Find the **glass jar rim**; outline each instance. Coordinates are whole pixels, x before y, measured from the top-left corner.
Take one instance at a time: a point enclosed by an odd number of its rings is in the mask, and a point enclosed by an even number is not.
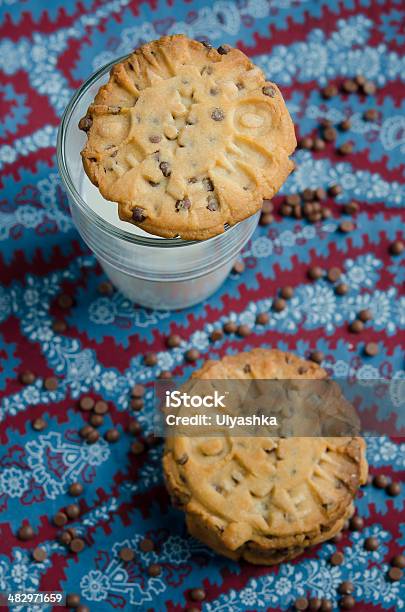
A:
[[[109,71],[113,66],[129,57],[129,53],[115,59],[104,65],[92,74],[80,87],[74,94],[70,100],[62,116],[58,131],[56,152],[59,171],[61,177],[64,185],[70,196],[80,208],[84,215],[85,215],[102,230],[125,241],[137,244],[137,245],[158,248],[165,248],[184,247],[197,244],[201,242],[197,240],[183,240],[180,238],[174,238],[170,239],[157,237],[149,237],[137,235],[117,227],[97,214],[90,208],[77,189],[70,175],[68,167],[66,163],[65,144],[66,140],[66,132],[73,112],[83,96],[87,91],[98,79]],[[221,238],[225,234],[230,232],[240,224],[236,224],[234,227],[225,226],[225,232],[207,239],[202,242],[213,242]]]

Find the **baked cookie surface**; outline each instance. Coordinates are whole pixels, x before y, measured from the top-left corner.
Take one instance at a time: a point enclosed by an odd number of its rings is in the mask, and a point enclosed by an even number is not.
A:
[[[227,47],[214,48],[181,35],[174,35],[151,42],[139,48],[126,59],[112,68],[109,81],[99,91],[78,126],[87,133],[87,141],[82,152],[83,164],[88,177],[99,189],[104,198],[117,202],[120,219],[133,223],[149,233],[169,238],[178,236],[184,239],[205,239],[223,232],[225,224],[232,225],[252,215],[261,208],[263,199],[273,197],[294,167],[289,157],[297,146],[293,125],[281,94],[276,85],[265,80],[263,73],[240,50]]]
[[[219,437],[167,437],[163,466],[168,489],[174,503],[185,511],[189,532],[217,551],[234,559],[243,558],[253,563],[270,564],[292,558],[309,546],[330,538],[342,529],[344,521],[353,513],[353,500],[359,486],[365,482],[367,475],[364,440],[359,437],[235,437],[226,435]],[[227,357],[218,362],[209,361],[192,377],[211,379],[235,378],[324,379],[327,373],[316,364],[307,362],[293,355],[274,350],[255,349],[251,352]]]

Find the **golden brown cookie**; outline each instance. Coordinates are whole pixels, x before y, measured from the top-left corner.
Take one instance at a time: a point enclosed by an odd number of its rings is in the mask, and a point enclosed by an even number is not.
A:
[[[308,546],[324,541],[342,529],[344,520],[353,512],[353,501],[359,486],[366,481],[367,471],[364,440],[359,437],[236,437],[225,435],[221,437],[171,437],[167,439],[163,464],[166,483],[174,503],[185,511],[188,528],[191,533],[219,552],[233,558],[243,558],[253,563],[271,564],[297,555]],[[219,361],[208,361],[193,377],[209,379],[240,378],[321,379],[326,377],[326,372],[319,366],[278,350],[255,349],[251,352],[226,357]]]
[[[296,146],[293,124],[281,94],[276,85],[265,80],[263,73],[238,49],[227,47],[214,48],[181,35],[175,35],[145,44],[111,70],[109,81],[99,91],[79,125],[87,134],[87,141],[82,153],[84,170],[106,199],[117,202],[120,219],[133,223],[153,234],[169,238],[179,236],[184,239],[205,239],[223,232],[225,224],[232,225],[252,215],[261,208],[263,199],[273,197],[292,170],[294,164],[289,158]]]

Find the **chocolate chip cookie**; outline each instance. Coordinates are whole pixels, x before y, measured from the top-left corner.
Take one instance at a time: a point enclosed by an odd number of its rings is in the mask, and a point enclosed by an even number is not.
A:
[[[229,47],[214,48],[181,35],[175,35],[145,44],[112,68],[108,83],[102,86],[79,125],[88,135],[82,155],[85,172],[106,199],[117,203],[120,219],[137,225],[149,233],[169,238],[178,236],[184,239],[205,239],[222,233],[226,224],[231,226],[255,213],[261,208],[263,199],[273,197],[292,170],[294,164],[289,158],[296,146],[293,124],[281,94],[276,85],[266,80],[262,72],[240,50]]]
[[[231,433],[220,437],[185,437],[175,436],[167,438],[163,466],[168,489],[174,503],[185,511],[189,532],[218,552],[234,559],[242,559],[259,564],[271,564],[295,557],[308,547],[331,538],[342,529],[345,520],[353,514],[353,501],[359,486],[367,480],[367,469],[364,440],[360,437],[232,437]],[[261,379],[325,379],[327,373],[318,365],[277,350],[256,349],[251,352],[226,357],[219,361],[209,361],[192,377],[211,380],[244,378]]]

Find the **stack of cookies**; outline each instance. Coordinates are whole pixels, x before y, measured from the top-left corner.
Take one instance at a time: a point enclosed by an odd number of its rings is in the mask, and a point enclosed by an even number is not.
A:
[[[173,436],[167,439],[163,463],[166,483],[174,504],[185,512],[189,532],[219,553],[234,559],[244,559],[252,563],[269,565],[292,559],[309,547],[329,539],[341,531],[345,522],[354,512],[353,500],[359,487],[366,482],[367,468],[364,439],[357,437],[235,437],[225,435],[220,437],[189,437]],[[251,352],[226,357],[220,361],[207,361],[201,370],[194,373],[194,377],[208,380],[231,379],[326,379],[326,372],[316,364],[277,350],[256,349]]]

